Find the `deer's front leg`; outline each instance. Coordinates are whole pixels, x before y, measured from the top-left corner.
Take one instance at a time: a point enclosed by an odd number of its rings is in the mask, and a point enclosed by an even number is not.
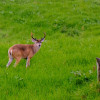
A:
[[[30,57],[28,57],[26,63],[26,69],[30,64]]]

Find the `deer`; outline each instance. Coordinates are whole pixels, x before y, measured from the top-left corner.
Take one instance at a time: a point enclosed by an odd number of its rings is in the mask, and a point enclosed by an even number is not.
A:
[[[16,67],[18,63],[19,63],[21,59],[26,59],[27,60],[26,63],[26,69],[29,65],[30,67],[30,60],[39,50],[43,41],[44,41],[46,34],[47,33],[44,33],[44,37],[40,39],[37,39],[33,37],[33,33],[31,31],[31,35],[32,41],[34,44],[19,44],[13,45],[13,46],[9,48],[8,53],[9,60],[6,66],[8,68],[12,62],[14,58],[15,60],[14,68],[15,67]]]

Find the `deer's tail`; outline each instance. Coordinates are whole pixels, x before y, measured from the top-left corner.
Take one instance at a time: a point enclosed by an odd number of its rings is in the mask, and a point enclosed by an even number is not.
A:
[[[12,50],[8,50],[8,54],[9,58],[13,59],[12,54]]]

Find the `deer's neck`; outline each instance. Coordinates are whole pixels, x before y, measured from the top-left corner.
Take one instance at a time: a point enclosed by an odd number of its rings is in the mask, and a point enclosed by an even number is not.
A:
[[[33,50],[35,53],[39,51],[38,50],[40,49],[40,47],[34,44],[33,46]]]

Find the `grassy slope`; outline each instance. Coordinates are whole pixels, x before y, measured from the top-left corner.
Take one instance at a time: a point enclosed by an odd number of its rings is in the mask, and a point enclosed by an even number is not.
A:
[[[67,100],[81,99],[98,100],[100,96],[96,84],[96,72],[93,68],[93,66],[96,66],[96,57],[100,57],[100,12],[99,14],[100,8],[100,0],[33,0],[0,0],[0,100],[9,100],[13,99],[20,100],[25,100],[29,99],[33,100],[64,100],[69,99]],[[40,50],[31,60],[31,64],[30,68],[26,69],[25,66],[25,60],[22,60],[19,64],[15,69],[13,67],[14,61],[8,69],[6,69],[6,64],[8,61],[7,53],[9,47],[15,44],[21,43],[26,44],[32,44],[30,36],[31,31],[35,33],[34,36],[40,39],[43,35],[44,30],[47,34],[47,37]]]

